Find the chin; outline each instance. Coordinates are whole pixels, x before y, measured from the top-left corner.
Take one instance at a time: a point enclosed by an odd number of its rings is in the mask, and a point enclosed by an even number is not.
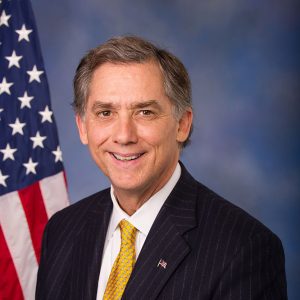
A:
[[[116,181],[111,181],[113,184],[113,186],[119,189],[126,190],[134,190],[138,188],[138,185],[134,184],[133,182],[128,180],[124,180],[120,181],[121,180],[114,180]]]
[[[142,188],[141,184],[137,183],[136,183],[132,180],[128,179],[124,180],[113,180],[111,179],[112,184],[114,188],[115,189],[122,190],[128,192],[135,192],[142,189]]]

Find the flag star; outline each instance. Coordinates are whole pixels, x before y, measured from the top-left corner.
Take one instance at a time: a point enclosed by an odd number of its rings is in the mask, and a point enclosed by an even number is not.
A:
[[[0,109],[0,113],[5,110],[1,108]],[[1,116],[0,119],[1,121]]]
[[[23,41],[21,40],[25,40],[29,42],[30,41],[29,38],[29,34],[33,31],[30,29],[26,29],[26,28],[25,24],[23,24],[20,30],[15,30],[19,36],[18,38],[18,42]]]
[[[52,116],[53,112],[49,110],[49,108],[50,107],[46,106],[44,111],[40,111],[39,114],[42,115],[42,119],[41,122],[43,123],[47,121],[51,123],[52,123]]]
[[[9,142],[4,149],[0,149],[0,152],[4,153],[3,154],[3,161],[5,161],[7,159],[15,160],[14,155],[14,153],[18,150],[15,148],[11,148],[9,144]]]
[[[15,51],[13,51],[11,56],[5,56],[5,57],[9,62],[8,68],[12,68],[10,67],[15,66],[20,69],[19,60],[21,60],[23,56],[17,56]]]
[[[58,147],[57,145],[57,149],[54,151],[51,152],[55,155],[55,162],[63,161],[62,156],[62,152],[59,145]]]
[[[27,124],[25,123],[20,123],[19,118],[16,118],[16,119],[15,123],[7,124],[13,129],[12,134],[12,135],[16,135],[14,134],[18,133],[22,135],[24,135],[23,131],[23,127]]]
[[[0,96],[3,93],[7,93],[8,95],[12,94],[10,92],[10,88],[13,84],[11,81],[11,83],[6,81],[6,77],[5,76],[2,80],[2,82],[0,84]]]
[[[8,22],[9,18],[10,20],[11,15],[6,15],[6,13],[3,9],[1,16],[0,17],[0,26],[4,25],[8,27],[9,27]]]
[[[36,136],[32,137],[29,138],[33,141],[33,148],[35,148],[39,146],[39,147],[44,148],[43,141],[48,137],[44,136],[40,136],[39,130],[38,132],[37,130]]]
[[[0,169],[0,185],[3,185],[5,188],[7,186],[5,181],[9,176],[8,175],[4,175]]]
[[[27,175],[31,173],[36,174],[36,170],[35,170],[38,164],[37,162],[33,162],[31,157],[30,159],[29,157],[28,163],[24,163],[23,165],[26,169],[26,175]]]
[[[30,77],[29,79],[29,83],[30,83],[35,80],[40,83],[41,81],[40,82],[40,77],[44,72],[45,71],[41,71],[37,70],[37,68],[35,64],[33,68],[31,71],[27,71],[27,73]]]
[[[21,102],[21,109],[25,107],[31,108],[30,101],[31,101],[35,98],[33,97],[28,95],[27,92],[28,91],[25,91],[23,97],[18,97],[18,98]]]

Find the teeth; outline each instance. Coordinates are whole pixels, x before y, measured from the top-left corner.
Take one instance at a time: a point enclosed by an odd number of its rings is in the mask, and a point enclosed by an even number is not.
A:
[[[123,161],[127,161],[134,160],[141,156],[141,154],[130,156],[128,156],[124,157],[117,154],[113,154],[114,157],[118,160]]]

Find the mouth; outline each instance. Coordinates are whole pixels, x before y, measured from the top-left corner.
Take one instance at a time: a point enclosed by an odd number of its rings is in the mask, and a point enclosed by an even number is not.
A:
[[[127,154],[123,155],[125,154],[110,153],[116,160],[121,161],[131,161],[136,160],[141,157],[144,153],[132,154]]]

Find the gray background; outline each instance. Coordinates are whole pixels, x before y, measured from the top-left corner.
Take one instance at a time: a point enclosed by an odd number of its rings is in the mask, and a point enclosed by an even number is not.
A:
[[[132,34],[140,35],[158,43],[170,50],[184,62],[190,74],[193,86],[193,96],[195,115],[194,131],[191,145],[183,152],[182,161],[196,178],[223,196],[246,210],[271,228],[282,240],[285,248],[289,295],[289,299],[297,299],[300,282],[299,258],[300,254],[299,216],[300,208],[299,201],[300,189],[299,162],[300,158],[299,127],[299,40],[300,26],[299,5],[292,1],[253,1],[224,0],[199,1],[195,0],[173,1],[77,0],[32,0],[37,23],[51,92],[53,109],[55,113],[69,186],[71,202],[75,202],[82,198],[107,186],[108,182],[90,159],[88,151],[79,141],[70,104],[72,100],[72,79],[79,60],[89,49],[115,35]]]

